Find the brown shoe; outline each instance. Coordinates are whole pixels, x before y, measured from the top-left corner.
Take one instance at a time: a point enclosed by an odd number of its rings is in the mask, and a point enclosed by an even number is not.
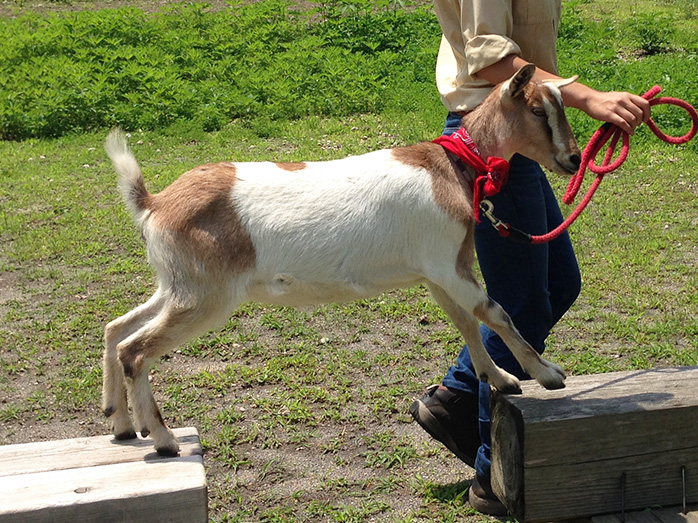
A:
[[[472,508],[481,513],[492,516],[506,516],[508,511],[504,504],[499,500],[488,485],[484,486],[476,476],[473,481],[469,490],[469,502]]]
[[[472,467],[480,444],[478,419],[479,409],[477,397],[471,394],[444,388],[434,385],[428,389],[427,395],[418,400],[414,401],[409,410],[414,419],[418,422],[420,426],[434,438],[442,443],[465,463]]]

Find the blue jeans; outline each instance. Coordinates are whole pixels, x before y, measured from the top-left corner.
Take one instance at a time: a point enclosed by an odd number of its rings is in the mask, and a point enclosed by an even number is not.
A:
[[[518,244],[500,236],[483,216],[483,221],[475,227],[475,246],[478,260],[488,294],[505,309],[524,338],[540,353],[544,351],[546,339],[553,327],[575,301],[581,289],[581,279],[579,269],[569,236],[565,233],[547,244],[529,245]],[[498,194],[488,198],[494,205],[494,213],[500,219],[523,231],[536,235],[548,232],[564,220],[555,196],[541,167],[536,162],[516,154],[510,161],[509,183]],[[490,474],[490,386],[477,380],[468,350],[464,346],[455,365],[451,367],[441,383],[447,387],[478,396],[480,409],[480,432],[482,443],[476,458],[475,468],[481,482],[489,484]],[[529,379],[501,338],[482,324],[480,330],[484,345],[497,365],[521,379]],[[451,134],[460,127],[460,116],[449,114],[443,134]]]

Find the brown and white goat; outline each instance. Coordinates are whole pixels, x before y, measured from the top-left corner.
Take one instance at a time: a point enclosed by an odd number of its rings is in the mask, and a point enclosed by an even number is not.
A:
[[[541,358],[520,335],[503,309],[488,296],[477,282],[472,269],[474,258],[472,193],[440,145],[425,143],[326,162],[283,164],[268,163],[218,163],[199,166],[186,173],[157,195],[147,192],[142,174],[122,132],[114,130],[106,140],[106,150],[120,176],[120,188],[147,244],[149,262],[157,272],[158,288],[150,300],[108,324],[105,331],[103,411],[112,420],[115,437],[125,440],[136,436],[127,408],[130,398],[135,424],[144,436],[151,434],[158,454],[178,454],[179,444],[163,420],[147,380],[150,367],[162,355],[197,336],[224,324],[239,305],[249,301],[296,306],[346,301],[373,296],[387,290],[424,283],[464,337],[479,377],[504,392],[520,392],[518,379],[496,366],[481,343],[477,320],[484,322],[502,337],[526,372],[547,388],[563,388],[565,375],[560,367]],[[565,115],[557,85],[530,81],[535,67],[526,65],[510,79],[497,87],[478,109],[464,117],[464,123],[484,156],[510,157],[519,152],[560,174],[572,174],[579,165],[579,151]]]

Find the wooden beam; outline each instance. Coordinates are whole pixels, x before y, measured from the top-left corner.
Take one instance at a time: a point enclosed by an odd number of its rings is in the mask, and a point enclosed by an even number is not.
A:
[[[620,512],[623,502],[627,511],[653,506],[676,506],[682,503],[682,466],[687,470],[685,487],[689,503],[698,501],[698,387],[698,366],[635,371],[568,378],[566,390],[546,391],[533,382],[524,383],[522,396],[513,396],[494,393],[492,403],[492,461],[493,489],[520,521],[554,521]]]
[[[152,450],[152,441],[143,439],[116,441],[112,436],[105,436],[4,446],[0,447],[0,523],[55,523],[84,521],[115,522],[207,522],[207,490],[200,443],[196,428],[185,428],[174,430],[182,445],[180,456],[173,458],[161,458]]]

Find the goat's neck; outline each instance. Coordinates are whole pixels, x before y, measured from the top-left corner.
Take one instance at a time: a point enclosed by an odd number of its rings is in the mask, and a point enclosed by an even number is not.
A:
[[[492,104],[486,104],[487,101],[477,109],[465,116],[462,123],[477,146],[483,158],[492,157],[500,157],[508,161],[513,156],[514,152],[511,146],[512,138],[511,122],[507,122],[500,109]]]

